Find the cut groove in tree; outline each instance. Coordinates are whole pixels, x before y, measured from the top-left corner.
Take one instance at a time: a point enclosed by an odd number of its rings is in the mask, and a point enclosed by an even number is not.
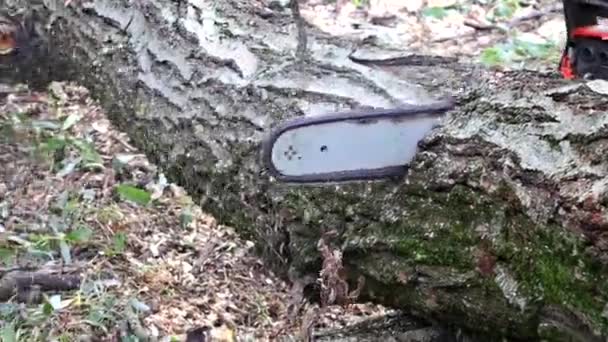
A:
[[[608,332],[607,220],[606,211],[608,161],[603,152],[608,140],[605,96],[594,91],[598,84],[567,82],[554,73],[546,75],[530,72],[499,73],[456,62],[420,61],[420,57],[408,58],[416,65],[374,65],[369,59],[395,60],[409,53],[386,47],[331,37],[306,27],[308,55],[304,61],[295,57],[298,43],[296,26],[288,8],[269,7],[264,1],[147,1],[97,0],[77,2],[65,9],[63,1],[5,0],[2,7],[10,10],[31,4],[37,29],[46,41],[49,51],[37,49],[26,75],[32,84],[42,85],[50,79],[73,79],[88,87],[123,130],[174,180],[199,199],[203,209],[257,241],[266,260],[283,275],[295,278],[318,273],[322,261],[316,245],[324,231],[338,231],[330,246],[342,250],[345,271],[354,289],[360,276],[365,280],[360,297],[415,313],[420,316],[480,333],[530,341],[543,337],[552,340],[600,341]],[[285,118],[367,106],[388,108],[404,103],[430,103],[448,94],[459,97],[459,105],[420,145],[420,151],[404,179],[319,187],[293,187],[272,182],[259,166],[259,144],[270,128]],[[15,73],[13,79],[22,79],[25,73]]]

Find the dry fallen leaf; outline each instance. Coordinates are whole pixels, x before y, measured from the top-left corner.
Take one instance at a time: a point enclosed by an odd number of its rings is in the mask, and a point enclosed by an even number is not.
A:
[[[425,0],[414,0],[400,1],[394,0],[389,2],[393,5],[391,7],[400,5],[405,7],[404,8],[410,13],[419,11],[420,10],[425,6]]]
[[[600,94],[608,95],[608,81],[599,79],[598,80],[594,80],[588,81],[586,83],[587,87],[588,87],[593,91]]]
[[[566,32],[566,27],[563,18],[558,17],[543,23],[536,31],[539,35],[547,40],[552,41],[561,46],[565,44],[565,41],[567,37]]]
[[[415,11],[419,10],[422,6],[424,2],[423,0],[410,0],[406,1],[392,0],[369,0],[369,11],[370,15],[375,16],[384,16],[395,15],[399,12],[405,9],[409,11]]]

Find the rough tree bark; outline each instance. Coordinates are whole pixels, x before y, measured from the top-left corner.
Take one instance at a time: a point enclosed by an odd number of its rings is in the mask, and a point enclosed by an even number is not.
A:
[[[355,47],[360,58],[380,58],[408,53],[376,44],[373,39],[359,42],[331,37],[308,27],[307,54],[298,54],[298,33],[288,7],[262,1],[75,0],[68,8],[58,0],[4,0],[3,8],[31,7],[45,50],[35,47],[27,78],[40,86],[50,79],[75,79],[89,88],[118,124],[168,175],[195,195],[204,209],[258,242],[265,259],[284,275],[300,277],[318,272],[322,261],[316,245],[324,231],[334,231],[329,244],[341,251],[348,279],[353,285],[361,275],[365,280],[360,299],[369,299],[476,332],[530,341],[542,337],[552,340],[600,341],[608,332],[608,284],[606,271],[608,242],[606,207],[608,161],[602,150],[608,143],[608,100],[595,90],[602,84],[565,82],[556,75],[527,72],[500,73],[457,62],[380,66],[358,63],[348,57]],[[420,146],[420,152],[404,179],[319,187],[294,187],[273,183],[258,166],[260,141],[279,119],[363,106],[390,107],[404,102],[423,103],[446,95],[456,95],[460,104]]]

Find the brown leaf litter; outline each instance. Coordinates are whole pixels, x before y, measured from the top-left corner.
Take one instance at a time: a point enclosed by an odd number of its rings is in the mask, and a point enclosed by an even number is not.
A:
[[[386,0],[353,1],[347,0],[329,1],[325,0],[304,0],[301,5],[302,17],[323,31],[338,36],[349,36],[361,39],[373,37],[394,46],[399,46],[418,54],[461,57],[465,59],[473,59],[479,57],[484,49],[504,41],[512,35],[515,28],[527,37],[532,37],[542,42],[553,41],[562,46],[566,37],[566,29],[561,8],[551,1],[541,0],[528,1],[524,3],[518,2],[518,6],[510,9],[514,12],[507,16],[503,15],[515,3],[508,1],[497,1],[483,2],[460,0],[410,0],[406,1]],[[541,27],[548,21],[555,22],[551,26],[551,35],[546,35],[546,28]]]
[[[313,328],[338,327],[384,312],[381,307],[359,304],[331,305],[336,301],[350,298],[348,290],[332,270],[339,270],[341,260],[325,246],[319,245],[328,257],[325,273],[321,274],[331,298],[321,312],[312,304],[304,304],[292,315],[288,315],[288,306],[299,294],[270,272],[253,252],[254,243],[240,238],[233,229],[218,224],[214,218],[202,212],[179,186],[167,182],[162,173],[131,145],[127,136],[114,128],[84,88],[69,84],[52,83],[48,92],[36,93],[15,89],[0,96],[0,127],[3,133],[0,142],[0,241],[1,262],[19,272],[54,270],[62,277],[78,277],[76,292],[65,287],[43,288],[47,293],[43,295],[28,285],[25,294],[36,293],[38,301],[29,301],[30,314],[53,293],[61,295],[61,301],[50,301],[57,311],[44,325],[51,334],[65,333],[93,337],[97,340],[112,340],[130,334],[161,340],[177,335],[181,341],[196,336],[214,336],[213,340],[265,341],[287,336],[309,336]],[[143,206],[116,196],[116,186],[127,183],[151,193],[152,203]],[[69,240],[68,246],[61,247],[61,240],[85,234],[87,226],[91,236],[86,242]],[[10,303],[22,303],[23,293],[13,293]],[[73,143],[62,149],[51,148],[60,141]],[[87,149],[87,142],[99,156]],[[100,322],[91,323],[92,315]]]

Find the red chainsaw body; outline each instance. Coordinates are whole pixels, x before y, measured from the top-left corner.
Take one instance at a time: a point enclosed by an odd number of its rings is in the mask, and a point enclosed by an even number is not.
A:
[[[608,1],[604,0],[563,0],[564,13],[567,29],[567,42],[559,66],[562,76],[567,79],[583,78],[588,79],[608,79]]]

